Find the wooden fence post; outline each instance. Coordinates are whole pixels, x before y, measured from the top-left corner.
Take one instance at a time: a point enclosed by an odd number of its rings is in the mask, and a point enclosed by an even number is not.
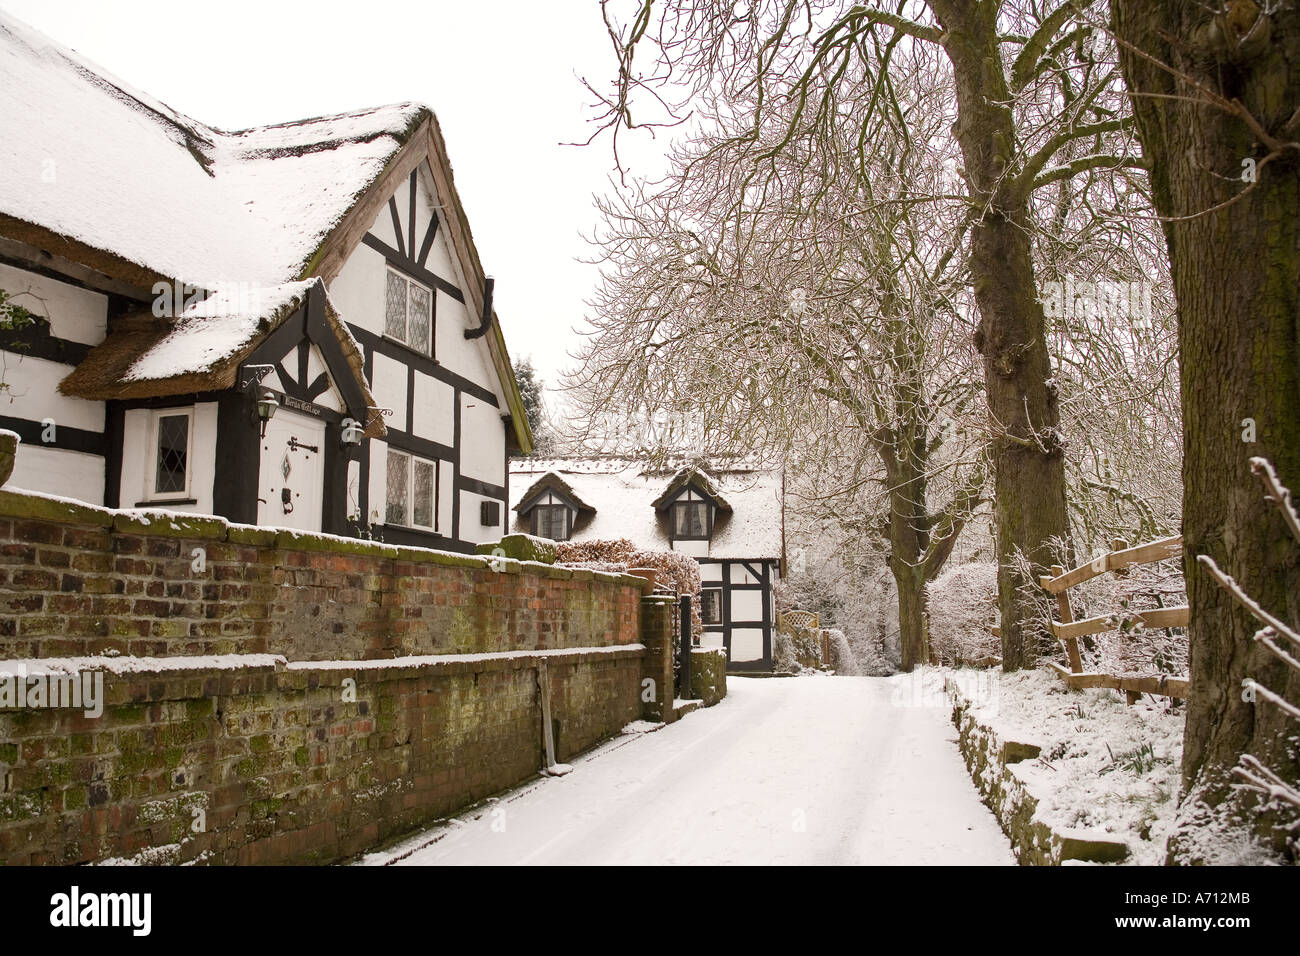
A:
[[[1077,638],[1070,636],[1064,639],[1072,673],[1082,673],[1082,663]],[[1072,623],[1074,619],[1067,589],[1058,592],[1057,597],[1059,620],[1064,624]],[[1058,577],[1065,573],[1065,567],[1058,565],[1052,565],[1051,572],[1053,577]]]

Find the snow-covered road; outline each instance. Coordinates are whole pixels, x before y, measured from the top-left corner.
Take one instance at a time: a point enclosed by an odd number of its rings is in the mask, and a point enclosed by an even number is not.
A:
[[[622,736],[575,760],[570,775],[534,781],[363,862],[375,864],[1015,864],[1009,846],[990,812],[980,803],[958,753],[947,709],[930,698],[926,707],[906,679],[817,677],[786,679],[729,679],[726,700],[655,732]]]

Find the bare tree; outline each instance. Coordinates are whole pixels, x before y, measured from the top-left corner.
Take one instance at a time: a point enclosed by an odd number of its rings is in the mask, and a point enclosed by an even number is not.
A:
[[[946,200],[956,156],[936,146],[949,122],[939,90],[917,81],[935,67],[933,54],[922,49],[898,54],[895,70],[909,78],[890,94],[900,114],[878,114],[869,155],[862,153],[857,130],[839,125],[789,143],[789,113],[775,113],[752,140],[719,109],[710,114],[721,130],[695,138],[675,155],[674,173],[663,184],[604,202],[604,285],[594,304],[593,334],[572,387],[586,418],[604,430],[612,412],[632,405],[646,418],[666,409],[693,423],[703,453],[755,452],[781,458],[799,478],[796,495],[806,515],[829,518],[847,513],[878,515],[873,532],[888,543],[888,563],[896,584],[904,669],[926,661],[924,597],[926,583],[939,573],[971,513],[984,498],[987,471],[978,404],[978,379],[962,295],[967,218]],[[873,90],[858,83],[840,82],[833,108],[846,115],[861,113]],[[757,155],[767,153],[767,175],[750,175]],[[661,437],[681,439],[688,427]]]
[[[738,136],[758,141],[770,110],[792,109],[790,135],[757,156],[756,171],[799,142],[800,129],[828,130],[849,123],[866,153],[879,115],[903,115],[890,75],[894,58],[920,50],[938,51],[955,90],[956,116],[951,129],[963,159],[954,188],[970,227],[968,254],[971,284],[980,319],[974,338],[983,359],[985,400],[994,469],[1004,666],[1012,670],[1033,662],[1045,638],[1011,557],[1022,552],[1038,570],[1066,557],[1052,551],[1049,541],[1069,541],[1065,458],[1044,313],[1038,295],[1032,249],[1032,202],[1036,191],[1086,171],[1140,166],[1127,147],[1128,116],[1122,111],[1116,72],[1081,17],[1096,4],[1065,2],[1047,12],[1038,2],[903,1],[886,9],[817,0],[758,0],[743,7],[721,0],[673,0],[657,13],[643,0],[625,25],[619,23],[606,0],[602,6],[618,61],[618,75],[608,93],[593,88],[603,106],[600,124],[617,131],[643,123],[632,110],[638,93],[645,93],[666,112],[646,123],[681,121],[685,105],[715,98],[733,105],[750,127]],[[860,111],[847,114],[836,108],[836,79],[860,75],[870,94],[855,103]],[[652,45],[654,62],[647,75],[634,66],[636,52]],[[1061,155],[1078,141],[1090,145],[1082,155]]]

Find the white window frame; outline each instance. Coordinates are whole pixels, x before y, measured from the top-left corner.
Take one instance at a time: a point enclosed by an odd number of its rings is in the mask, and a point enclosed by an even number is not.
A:
[[[439,529],[439,497],[440,463],[439,459],[427,459],[408,450],[390,445],[385,450],[385,468],[391,467],[388,456],[392,454],[406,458],[407,498],[403,520],[399,523],[388,520],[387,472],[385,476],[385,496],[384,511],[385,523],[413,529],[438,533]],[[430,511],[433,520],[431,525],[416,524],[414,520],[415,462],[420,462],[431,466],[433,470],[431,489]]]
[[[404,281],[408,285],[406,299],[407,306],[403,337],[397,337],[387,331],[387,277],[384,288],[383,333],[384,337],[399,343],[415,352],[432,357],[435,351],[435,329],[434,325],[435,305],[435,291],[427,286],[398,269],[389,266],[386,271]],[[428,294],[429,308],[428,317],[429,323],[428,351],[421,350],[410,344],[409,327],[411,304],[410,286],[416,286]]]
[[[148,451],[149,455],[145,475],[146,479],[145,500],[159,502],[191,499],[194,469],[194,457],[193,453],[194,441],[195,411],[193,407],[155,409],[151,411],[149,430]],[[183,417],[187,418],[186,438],[185,477],[183,490],[173,492],[160,492],[157,488],[159,456],[160,422],[163,417]]]

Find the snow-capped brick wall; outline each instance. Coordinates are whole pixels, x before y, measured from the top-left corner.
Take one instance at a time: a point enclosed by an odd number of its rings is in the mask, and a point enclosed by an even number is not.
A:
[[[52,497],[0,491],[0,685],[0,780],[0,864],[90,862],[310,863],[343,860],[529,778],[543,766],[543,670],[558,761],[563,762],[638,719],[671,719],[673,603],[642,596],[640,578],[231,525],[206,517],[110,511]],[[4,675],[73,675],[102,682],[101,711],[14,703]]]
[[[346,859],[526,779],[543,763],[538,658],[545,655],[558,759],[562,761],[640,717],[641,645],[514,654],[411,658],[380,662],[290,662],[268,655],[158,659],[102,658],[106,704],[97,718],[72,709],[0,710],[0,861],[6,864],[65,864],[101,862],[248,864],[325,863]],[[54,671],[85,671],[86,660],[40,662]]]
[[[0,659],[113,654],[156,656],[274,652],[292,660],[380,658],[408,655],[524,650],[634,643],[639,629],[640,579],[624,575],[386,545],[378,542],[228,524],[224,519],[164,512],[113,511],[50,497],[0,490]]]
[[[711,706],[726,696],[726,652],[724,648],[701,647],[692,649],[690,682],[693,699],[703,700],[705,706]]]

